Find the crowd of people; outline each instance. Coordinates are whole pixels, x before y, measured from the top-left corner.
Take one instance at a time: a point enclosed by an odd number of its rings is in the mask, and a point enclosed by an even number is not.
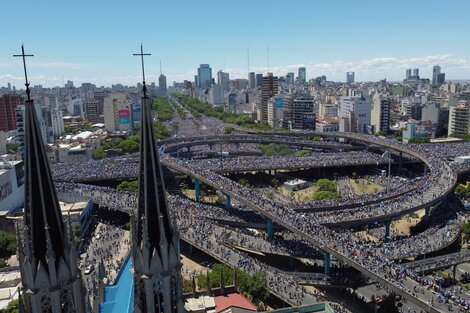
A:
[[[405,145],[392,139],[375,137],[359,134],[347,134],[348,138],[391,148],[421,159],[425,162],[429,170],[425,176],[412,182],[411,191],[390,200],[336,212],[319,212],[311,214],[297,213],[291,205],[285,205],[229,179],[191,161],[177,159],[163,153],[161,159],[168,167],[179,170],[205,183],[218,187],[220,191],[231,196],[239,202],[292,231],[296,232],[315,246],[360,270],[367,275],[377,278],[380,283],[396,286],[410,296],[420,298],[414,291],[423,286],[429,286],[425,278],[401,266],[394,258],[403,257],[419,249],[421,254],[439,247],[429,241],[434,240],[442,243],[449,239],[460,226],[459,220],[421,236],[414,236],[401,241],[395,241],[376,247],[352,240],[350,233],[334,231],[320,224],[362,220],[372,220],[378,216],[388,216],[392,218],[443,197],[456,184],[456,165],[450,165],[442,155],[451,153],[436,145]],[[248,271],[256,269],[267,269],[267,266],[226,245],[211,230],[209,219],[202,218],[198,211],[194,208],[193,217],[180,225],[182,236],[187,236],[196,243],[228,259],[236,253],[239,257],[236,265]],[[59,166],[53,169],[54,176],[66,181],[73,182],[81,175],[95,176],[103,175],[114,178],[123,177],[136,170],[138,160],[135,155],[128,155],[115,162],[94,163],[87,169],[87,163],[72,169]],[[95,202],[105,204],[109,207],[130,212],[136,208],[136,198],[134,194],[110,189],[103,190],[98,187],[63,183],[58,185],[60,192],[76,192],[93,197]],[[468,299],[444,289],[429,287],[421,290],[437,299],[441,297],[453,298],[459,304],[468,303]],[[317,134],[313,132],[298,133],[301,137]],[[188,134],[206,136],[212,133],[202,134],[191,132],[188,127]],[[463,153],[467,150],[459,146]],[[218,125],[214,129],[222,130]],[[284,283],[290,286],[290,280]],[[377,253],[380,248],[383,253]],[[210,124],[210,120],[203,122]],[[180,124],[178,132],[182,129]]]
[[[91,237],[87,242],[86,252],[81,255],[81,267],[84,272],[84,279],[88,296],[96,298],[98,295],[98,283],[101,278],[103,282],[110,285],[114,283],[130,249],[130,233],[121,228],[101,223],[98,223]]]

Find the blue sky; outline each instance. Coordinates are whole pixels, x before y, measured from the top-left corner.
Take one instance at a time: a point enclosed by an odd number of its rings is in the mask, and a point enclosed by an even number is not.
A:
[[[357,81],[402,79],[406,68],[420,67],[421,76],[429,77],[433,64],[440,64],[448,79],[470,79],[470,48],[468,16],[470,1],[462,0],[434,1],[368,1],[325,1],[303,0],[294,1],[258,0],[219,1],[215,0],[141,1],[138,6],[132,1],[81,0],[77,1],[51,0],[2,1],[0,25],[2,42],[0,53],[0,87],[10,82],[19,87],[22,83],[22,69],[20,60],[10,56],[19,52],[21,43],[25,44],[26,52],[36,54],[28,61],[31,83],[47,86],[62,85],[62,81],[73,80],[77,86],[83,82],[93,82],[99,86],[120,83],[132,85],[140,81],[139,59],[130,55],[139,51],[140,42],[153,55],[146,59],[148,82],[157,81],[160,58],[169,82],[193,78],[200,63],[209,63],[215,72],[225,68],[233,78],[247,78],[247,45],[250,50],[250,66],[252,71],[267,73],[267,45],[270,49],[270,70],[280,76],[303,65],[307,67],[307,79],[325,74],[330,80],[345,81],[345,71],[355,71]]]

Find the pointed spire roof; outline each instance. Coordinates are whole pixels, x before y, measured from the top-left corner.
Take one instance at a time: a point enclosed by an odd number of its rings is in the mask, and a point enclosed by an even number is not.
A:
[[[143,242],[149,245],[149,252],[154,250],[159,251],[159,247],[172,241],[173,237],[173,231],[168,208],[163,177],[154,130],[152,114],[151,99],[147,96],[144,71],[144,56],[150,55],[143,52],[143,48],[141,44],[141,52],[133,55],[141,57],[143,81],[143,93],[141,111],[142,116],[141,121],[140,153],[139,176],[139,191],[137,215],[136,220],[137,224],[136,231],[138,246]]]
[[[31,245],[33,249],[32,254],[34,255],[36,262],[42,261],[47,264],[48,252],[54,254],[55,261],[59,260],[64,252],[64,227],[62,217],[47,158],[34,104],[32,100],[27,100],[25,104],[25,192],[24,215],[24,222],[30,232]]]
[[[139,189],[139,200],[137,214],[137,243],[139,244],[148,238],[151,252],[153,247],[158,248],[162,239],[171,242],[173,235],[173,231],[170,219],[166,196],[162,171],[155,137],[151,112],[151,101],[147,96],[142,99],[142,114],[141,129],[140,152]],[[162,233],[166,238],[161,238]]]
[[[64,252],[64,228],[62,217],[47,158],[45,151],[41,132],[33,101],[31,99],[25,57],[31,57],[35,55],[26,55],[22,44],[22,53],[17,55],[12,55],[15,57],[22,57],[23,61],[27,99],[25,103],[25,153],[24,160],[25,182],[24,223],[28,233],[24,236],[30,240],[26,245],[32,244],[32,256],[37,264],[40,260],[45,266],[48,259],[54,259],[59,261]]]

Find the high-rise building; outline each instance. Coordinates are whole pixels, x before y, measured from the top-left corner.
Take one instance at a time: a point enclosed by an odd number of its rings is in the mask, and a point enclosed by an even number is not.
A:
[[[432,80],[432,85],[435,86],[439,86],[445,83],[445,73],[441,73],[441,68],[439,65],[435,65],[434,67],[433,65]]]
[[[103,114],[103,105],[101,101],[97,100],[92,100],[90,99],[85,102],[86,113],[87,115],[87,120],[91,122],[92,123],[98,123],[103,122],[103,118],[99,118],[101,117],[99,116]]]
[[[435,65],[434,67],[433,65],[432,78],[432,85],[435,86],[437,85],[437,82],[438,76],[441,72],[441,67],[439,65]]]
[[[355,72],[347,72],[346,75],[346,82],[349,83],[354,83],[355,81]]]
[[[371,115],[371,124],[373,127],[375,133],[381,131],[388,134],[389,128],[389,120],[390,116],[391,102],[389,98],[385,95],[384,95],[378,93],[373,96]]]
[[[249,83],[248,86],[250,89],[255,89],[256,87],[256,81],[255,72],[250,72],[248,76]]]
[[[412,74],[412,70],[410,69],[406,69],[406,79],[409,79],[410,78]]]
[[[104,106],[104,121],[106,130],[111,131],[125,131],[132,130],[133,126],[132,119],[132,113],[133,113],[131,101],[127,99],[126,95],[121,92],[114,92],[109,97],[105,98],[103,108]]]
[[[261,74],[256,74],[256,86],[257,88],[261,88],[262,84],[263,75]]]
[[[298,70],[298,77],[299,81],[305,83],[306,81],[306,68],[304,67],[300,67]]]
[[[198,86],[203,89],[209,89],[212,83],[212,70],[209,65],[210,64],[201,64],[199,68],[198,69]]]
[[[2,96],[4,97],[0,97],[0,131],[5,131],[7,132],[16,129],[16,109],[19,104],[23,102],[23,98],[16,94],[6,94]]]
[[[17,129],[18,140],[20,145],[19,148],[19,153],[22,159],[24,159],[25,143],[25,134],[26,130],[25,126],[26,116],[26,108],[24,104],[17,105],[17,108],[15,114]],[[42,137],[42,141],[48,143],[47,129],[45,123],[43,119],[42,109],[39,102],[31,102],[31,104],[34,108],[36,112],[37,123]],[[63,131],[63,126],[62,127],[62,133]],[[61,123],[63,124],[63,119]]]
[[[445,73],[439,73],[437,76],[437,85],[439,86],[444,84],[445,82]]]
[[[67,110],[69,113],[70,114],[74,116],[80,116],[80,118],[85,119],[86,112],[85,111],[85,104],[83,100],[84,99],[78,98],[80,99],[74,99],[68,102],[67,106]]]
[[[286,77],[286,81],[289,85],[290,84],[294,83],[295,79],[295,75],[294,72],[290,72],[288,73],[287,73]]]
[[[371,125],[371,105],[369,101],[364,98],[360,97],[341,97],[339,111],[338,116],[341,118],[348,118],[350,123],[352,122],[349,128],[349,131],[354,132],[358,132],[362,133],[364,129],[365,125]]]
[[[268,100],[274,96],[278,93],[278,77],[273,75],[273,73],[268,73],[268,75],[263,77],[262,82],[261,95],[259,104],[260,116],[257,118],[262,122],[268,122]]]
[[[315,110],[315,103],[314,99],[310,98],[297,98],[292,101],[292,114],[291,118],[292,124],[292,129],[304,129],[304,125],[306,124],[306,118],[310,117],[311,119],[312,114],[316,113]],[[308,127],[311,128],[313,127]]]
[[[279,94],[268,100],[268,123],[271,127],[276,128],[282,128],[284,123],[284,112],[289,106],[291,98],[286,95],[281,95]],[[289,117],[289,121],[291,115],[287,114],[285,115]]]
[[[217,84],[222,86],[223,91],[228,91],[229,89],[230,80],[229,73],[224,72],[221,70],[220,69],[217,73]]]
[[[42,119],[41,119],[44,124],[45,139],[47,143],[54,143],[55,139],[57,139],[64,131],[64,127],[63,116],[62,111],[57,109],[43,106],[41,107]]]
[[[416,68],[414,69],[413,70],[413,75],[411,76],[419,77],[419,70],[420,69]]]
[[[220,84],[212,84],[211,89],[209,93],[210,103],[214,105],[219,105],[224,104],[224,95],[223,86]]]
[[[449,109],[448,136],[455,135],[465,135],[470,134],[470,101],[461,100],[455,105],[450,106]]]
[[[167,97],[167,83],[166,76],[162,74],[159,77],[158,95],[161,97]]]
[[[231,113],[237,113],[237,104],[238,92],[235,90],[233,89],[232,88],[228,94],[228,111]]]

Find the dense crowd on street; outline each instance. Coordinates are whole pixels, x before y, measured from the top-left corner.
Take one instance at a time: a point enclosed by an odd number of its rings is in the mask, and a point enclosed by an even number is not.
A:
[[[359,134],[348,134],[349,138],[383,146],[417,157],[425,162],[429,170],[423,177],[407,182],[410,186],[410,191],[395,198],[355,208],[332,212],[320,212],[309,214],[297,213],[292,206],[280,203],[254,190],[249,189],[234,181],[192,161],[174,158],[166,154],[161,155],[162,162],[170,168],[176,169],[212,186],[217,186],[222,193],[229,195],[238,202],[250,208],[299,235],[324,251],[375,278],[381,283],[389,283],[433,306],[440,300],[446,301],[450,299],[461,308],[468,305],[468,298],[454,289],[445,288],[401,266],[395,259],[413,255],[428,253],[443,247],[460,230],[460,218],[453,220],[439,228],[432,229],[420,235],[384,243],[377,247],[354,240],[348,231],[342,232],[333,231],[321,224],[363,220],[372,221],[378,217],[393,218],[412,211],[445,195],[456,183],[455,165],[451,167],[443,155],[452,153],[437,145],[406,145],[392,139],[376,137]],[[250,272],[262,269],[267,270],[268,266],[224,244],[222,233],[216,233],[216,228],[199,211],[200,204],[192,204],[189,213],[185,215],[184,222],[180,222],[181,235],[208,250],[212,251],[224,260],[230,260],[235,254],[236,266]],[[124,177],[136,169],[138,160],[135,155],[128,155],[113,163],[103,160],[97,163],[83,164],[78,168],[74,168],[58,166],[53,169],[54,176],[66,181],[72,182],[82,175],[94,176],[107,175],[111,178]],[[63,183],[56,187],[61,192],[91,196],[96,203],[106,204],[106,206],[131,213],[137,205],[135,194],[107,188]],[[300,304],[305,297],[292,278],[274,275],[282,280],[277,286],[292,299],[296,299],[295,304]],[[213,128],[206,126],[207,133],[196,133],[189,131],[195,127],[179,126],[178,131],[204,136],[222,131],[221,124],[214,123],[218,125]],[[185,201],[170,196],[170,208],[173,203],[184,204]],[[457,146],[459,153],[467,151],[465,147]],[[425,300],[418,293],[424,294],[431,300]],[[317,134],[313,132],[301,133],[307,136]],[[204,125],[212,123],[209,119],[203,121]]]

